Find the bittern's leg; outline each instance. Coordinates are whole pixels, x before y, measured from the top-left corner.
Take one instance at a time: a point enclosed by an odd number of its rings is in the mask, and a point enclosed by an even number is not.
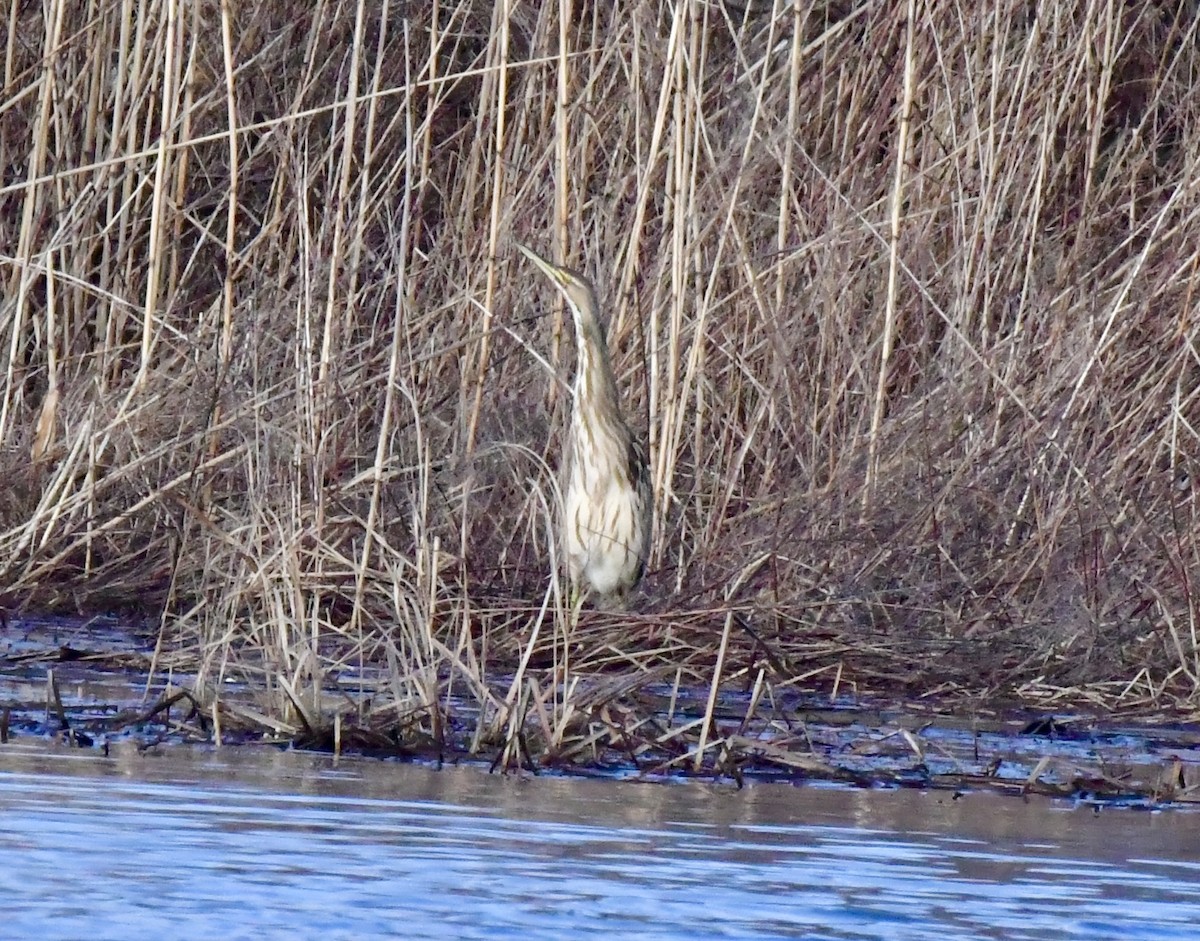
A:
[[[569,619],[565,630],[564,645],[569,649],[573,637],[576,631],[579,621],[583,604],[589,594],[587,590],[573,585],[571,593],[571,607]]]

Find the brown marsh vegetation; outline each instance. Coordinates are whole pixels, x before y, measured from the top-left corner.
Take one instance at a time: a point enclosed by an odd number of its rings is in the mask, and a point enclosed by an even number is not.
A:
[[[0,131],[0,561],[9,610],[136,608],[162,620],[157,669],[179,672],[206,714],[322,737],[333,726],[439,743],[456,722],[474,748],[572,760],[652,748],[709,761],[725,733],[706,719],[727,690],[746,690],[739,714],[782,723],[797,692],[906,694],[985,709],[1002,702],[1193,714],[1200,699],[1196,460],[1200,450],[1200,25],[1191,6],[1167,3],[683,2],[290,2],[10,0],[5,6]],[[657,499],[651,570],[629,613],[585,611],[573,627],[554,559],[555,476],[572,358],[570,324],[512,247],[518,237],[594,276],[607,303],[617,377],[648,442]],[[675,690],[701,691],[699,710],[686,722],[674,716]],[[224,703],[229,680],[252,684],[255,710]],[[333,692],[339,674],[369,695]]]

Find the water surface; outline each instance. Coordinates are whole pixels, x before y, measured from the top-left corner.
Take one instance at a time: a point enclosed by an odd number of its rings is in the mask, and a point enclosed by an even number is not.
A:
[[[490,775],[476,767],[441,769],[367,760],[340,760],[254,748],[100,753],[23,743],[0,746],[0,888],[4,938],[116,939],[170,937],[174,939],[567,938],[603,930],[616,938],[696,939],[714,937],[842,939],[1195,939],[1200,925],[1200,813],[1106,809],[988,795],[753,784],[740,791],[731,785],[662,784]]]

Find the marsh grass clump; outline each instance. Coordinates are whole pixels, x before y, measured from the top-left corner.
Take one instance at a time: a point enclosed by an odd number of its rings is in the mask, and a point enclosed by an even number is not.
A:
[[[51,3],[9,5],[0,102],[0,564],[9,608],[143,608],[161,614],[162,651],[190,651],[197,693],[219,703],[231,678],[260,688],[255,714],[318,739],[336,723],[434,741],[454,732],[478,747],[574,756],[668,741],[701,758],[719,752],[718,692],[738,684],[761,710],[786,689],[879,691],[1194,710],[1200,677],[1196,598],[1200,223],[1197,14],[1176,4],[996,4],[966,16],[933,4],[583,4],[562,30],[553,4],[100,4]],[[648,441],[657,508],[649,571],[632,614],[570,616],[553,521],[572,341],[560,309],[537,307],[512,251],[516,237],[544,246],[606,286],[615,377]],[[647,726],[647,688],[713,691],[688,731]]]

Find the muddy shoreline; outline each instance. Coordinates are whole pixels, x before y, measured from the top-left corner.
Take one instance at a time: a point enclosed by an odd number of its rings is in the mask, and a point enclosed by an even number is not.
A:
[[[294,748],[436,764],[471,764],[496,771],[666,781],[690,779],[786,783],[833,782],[859,787],[904,787],[954,792],[987,791],[1016,796],[1047,795],[1102,806],[1149,808],[1200,805],[1200,724],[1186,716],[1118,716],[1080,710],[1047,712],[1012,703],[953,703],[880,695],[830,697],[824,693],[798,691],[774,702],[769,717],[748,711],[748,694],[733,691],[721,695],[703,762],[695,763],[694,736],[671,734],[695,726],[704,714],[706,690],[643,686],[637,692],[639,721],[607,705],[592,718],[607,731],[606,745],[555,751],[521,731],[506,742],[480,740],[478,707],[450,700],[441,707],[436,730],[409,717],[382,718],[360,704],[370,684],[363,675],[343,676],[329,697],[361,708],[336,710],[324,721],[276,722],[256,707],[256,690],[231,683],[215,703],[189,686],[189,675],[150,670],[156,657],[151,633],[108,618],[9,621],[0,644],[0,742],[49,737],[67,747],[107,750],[115,746],[146,751],[191,745]]]

